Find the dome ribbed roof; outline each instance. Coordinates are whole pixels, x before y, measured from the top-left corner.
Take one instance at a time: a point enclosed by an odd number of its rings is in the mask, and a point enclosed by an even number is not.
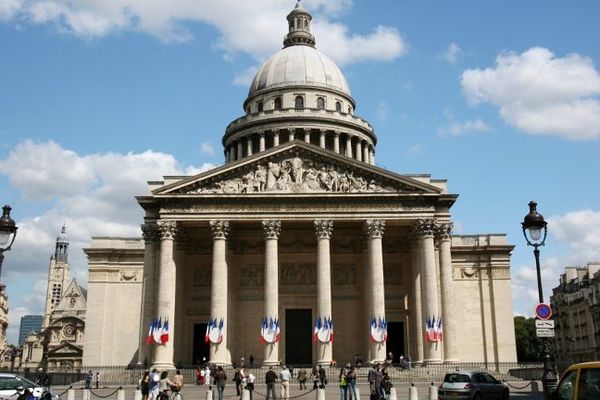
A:
[[[351,95],[348,83],[337,65],[329,58],[312,46],[300,45],[294,45],[282,49],[265,62],[258,71],[249,90],[249,96],[262,89],[283,87],[284,86],[305,85],[329,88],[335,90],[340,91],[350,97]]]

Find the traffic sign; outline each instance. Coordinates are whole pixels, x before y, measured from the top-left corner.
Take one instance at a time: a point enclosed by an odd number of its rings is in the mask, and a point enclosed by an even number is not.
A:
[[[541,303],[536,306],[535,312],[537,317],[541,320],[548,320],[552,315],[552,311],[550,305],[549,305],[545,303]]]
[[[536,328],[554,329],[555,325],[555,324],[554,320],[535,320],[535,324]]]
[[[539,337],[555,337],[555,333],[554,329],[538,328],[536,330],[536,336]]]

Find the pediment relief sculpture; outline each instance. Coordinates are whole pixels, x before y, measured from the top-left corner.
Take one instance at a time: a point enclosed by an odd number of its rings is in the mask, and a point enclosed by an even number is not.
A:
[[[254,164],[243,170],[235,170],[225,178],[221,174],[212,179],[202,180],[191,186],[182,187],[178,192],[187,194],[222,193],[240,194],[274,192],[291,193],[321,192],[338,193],[409,192],[419,190],[399,182],[357,169],[352,170],[346,166],[334,164],[330,162],[307,159],[295,155],[283,159]]]

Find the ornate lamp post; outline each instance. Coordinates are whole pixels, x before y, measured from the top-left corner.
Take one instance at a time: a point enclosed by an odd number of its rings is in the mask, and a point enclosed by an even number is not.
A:
[[[17,229],[18,229],[14,221],[10,217],[11,206],[6,205],[2,208],[3,210],[2,217],[0,217],[0,276],[5,251],[9,251],[16,237]]]
[[[530,211],[524,218],[522,225],[523,233],[528,245],[534,247],[534,254],[536,262],[537,280],[538,286],[539,304],[544,302],[540,265],[540,254],[539,247],[544,246],[547,234],[547,224],[542,215],[537,212],[537,203],[532,200],[529,204]],[[544,373],[542,377],[542,381],[544,390],[544,399],[550,400],[550,389],[556,388],[557,380],[557,374],[551,362],[549,343],[546,338],[542,338],[543,350]]]

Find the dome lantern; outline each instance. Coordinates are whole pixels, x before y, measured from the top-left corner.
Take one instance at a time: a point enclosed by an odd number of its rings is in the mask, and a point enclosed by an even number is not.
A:
[[[294,9],[287,16],[289,31],[283,41],[284,47],[287,47],[295,45],[306,45],[314,47],[316,43],[315,37],[310,33],[310,25],[312,18],[311,14],[309,13],[303,8],[300,0],[298,1]]]

